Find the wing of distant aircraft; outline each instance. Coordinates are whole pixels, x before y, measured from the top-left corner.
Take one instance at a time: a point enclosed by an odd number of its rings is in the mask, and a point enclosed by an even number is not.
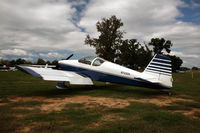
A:
[[[144,71],[145,72],[138,72],[134,70],[119,65],[105,60],[99,57],[90,56],[82,58],[78,60],[68,60],[71,56],[65,60],[58,61],[59,67],[63,70],[57,70],[47,67],[43,68],[39,68],[28,66],[16,66],[21,70],[26,72],[36,77],[41,78],[45,80],[56,81],[67,81],[71,84],[93,85],[93,81],[97,81],[115,83],[131,85],[135,86],[152,88],[157,89],[168,89],[172,88],[172,77],[171,62],[170,58],[163,55],[157,54],[153,58]]]

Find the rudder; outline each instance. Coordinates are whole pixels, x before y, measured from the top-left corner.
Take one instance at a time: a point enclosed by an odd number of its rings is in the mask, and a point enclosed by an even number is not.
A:
[[[172,87],[172,69],[171,60],[170,58],[160,54],[156,54],[145,69],[143,73],[152,75],[152,76],[156,77],[158,81],[160,81],[161,84],[170,88]]]

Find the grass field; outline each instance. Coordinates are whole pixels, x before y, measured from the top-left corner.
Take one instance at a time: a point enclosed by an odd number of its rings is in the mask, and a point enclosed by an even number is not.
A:
[[[183,74],[173,74],[174,82],[174,86],[171,90],[173,96],[168,96],[165,92],[145,88],[141,88],[114,84],[106,85],[103,83],[96,83],[96,86],[70,86],[70,89],[64,90],[60,90],[56,89],[55,84],[57,82],[49,82],[38,79],[19,71],[11,72],[0,72],[0,133],[15,132],[63,132],[100,133],[100,132],[104,133],[108,132],[115,133],[178,133],[196,133],[200,132],[200,72],[195,71],[193,80],[190,71]]]

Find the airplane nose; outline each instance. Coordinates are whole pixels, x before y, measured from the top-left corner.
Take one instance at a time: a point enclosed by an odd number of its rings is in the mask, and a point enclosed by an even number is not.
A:
[[[64,67],[67,63],[66,64],[65,60],[60,60],[59,62],[58,60],[58,65],[60,70],[64,69],[63,68],[63,65]]]
[[[61,60],[57,63],[62,64],[71,64],[71,60]]]
[[[63,60],[58,61],[59,64],[62,64],[63,62]]]
[[[57,63],[67,65],[73,66],[77,64],[76,61],[77,60],[62,60]]]
[[[67,61],[65,60],[62,60],[58,61],[58,64],[67,64]]]

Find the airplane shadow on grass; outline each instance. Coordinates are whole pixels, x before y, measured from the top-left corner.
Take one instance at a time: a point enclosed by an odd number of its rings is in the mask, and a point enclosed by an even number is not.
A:
[[[104,85],[86,86],[70,86],[69,88],[65,89],[59,89],[52,87],[53,88],[44,89],[36,91],[33,95],[48,97],[70,97],[76,95],[85,95],[103,97],[116,97],[123,98],[132,97],[141,98],[153,97],[166,94],[167,93],[159,90],[150,89],[146,88],[135,87],[122,85],[114,84],[110,84],[108,85]]]

